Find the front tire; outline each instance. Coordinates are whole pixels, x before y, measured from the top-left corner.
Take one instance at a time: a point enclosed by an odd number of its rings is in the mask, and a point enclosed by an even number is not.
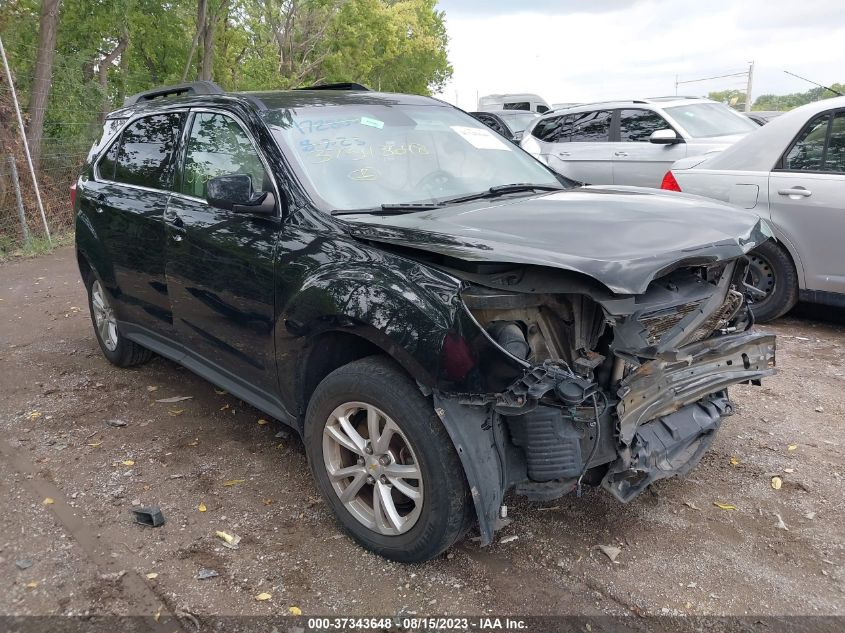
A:
[[[794,307],[798,299],[798,290],[797,273],[790,257],[786,251],[774,241],[768,240],[750,252],[748,256],[750,262],[747,283],[766,293],[764,298],[751,304],[751,310],[757,322],[768,322],[781,317]]]
[[[92,271],[88,276],[87,283],[89,307],[92,322],[97,340],[104,355],[109,362],[120,367],[128,367],[148,362],[152,356],[152,352],[122,336],[119,329],[109,296],[103,285]]]
[[[347,532],[364,547],[391,560],[408,563],[426,561],[440,554],[463,536],[474,520],[474,509],[463,469],[453,445],[429,401],[421,393],[416,384],[389,359],[375,356],[353,362],[334,371],[319,384],[310,401],[306,416],[304,438],[309,464],[322,494]]]

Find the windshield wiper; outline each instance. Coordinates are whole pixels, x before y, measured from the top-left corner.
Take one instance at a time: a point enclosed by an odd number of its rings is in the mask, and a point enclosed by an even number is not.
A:
[[[390,204],[382,204],[380,208],[347,210],[334,210],[330,213],[336,216],[340,215],[365,214],[381,216],[406,214],[421,211],[438,209],[444,206],[440,203],[392,203]]]
[[[567,189],[559,185],[547,185],[527,183],[513,183],[511,184],[501,185],[495,186],[481,192],[451,198],[440,201],[440,204],[447,205],[480,199],[497,197],[505,194],[534,191],[561,191]]]
[[[378,208],[345,210],[347,209],[334,210],[330,213],[335,216],[357,214],[365,214],[381,216],[398,215],[442,208],[447,205],[480,199],[497,197],[505,194],[534,191],[561,191],[567,188],[559,185],[549,185],[526,183],[513,183],[509,184],[494,186],[484,191],[460,196],[430,203],[395,203],[383,204]]]

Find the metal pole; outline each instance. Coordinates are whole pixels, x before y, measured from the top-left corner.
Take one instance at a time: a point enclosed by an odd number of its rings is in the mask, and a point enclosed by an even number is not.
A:
[[[31,237],[26,220],[24,207],[20,187],[18,174],[14,155],[9,154],[8,159],[10,170],[10,174],[13,184],[15,192],[18,213],[24,238],[25,245],[29,246],[31,242]]]
[[[40,192],[27,140],[24,126],[19,104],[17,99],[16,92],[2,40],[0,37],[0,56],[2,56],[5,72],[13,100],[13,104],[16,112],[20,133],[22,139],[26,157],[36,196],[37,202],[47,238],[49,243],[52,245],[52,241]]]
[[[754,61],[751,61],[749,65],[746,94],[744,112],[751,112],[752,94],[753,73],[754,69]]]

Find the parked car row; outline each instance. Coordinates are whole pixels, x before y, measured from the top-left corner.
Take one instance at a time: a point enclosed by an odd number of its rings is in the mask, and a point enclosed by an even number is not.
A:
[[[782,316],[800,300],[845,306],[845,259],[837,239],[845,233],[844,107],[842,98],[827,99],[789,112],[753,112],[741,114],[723,104],[700,98],[665,97],[586,104],[553,109],[532,119],[522,134],[521,147],[558,173],[584,184],[657,187],[715,198],[754,211],[772,222],[778,239],[763,244],[751,253],[747,284],[754,297],[753,311],[758,320],[765,321]],[[478,117],[485,123],[498,112]]]
[[[777,318],[793,307],[798,299],[845,307],[845,251],[841,242],[845,234],[845,96],[812,103],[783,114],[720,153],[683,160],[676,163],[664,179],[663,188],[715,198],[754,212],[772,222],[777,240],[760,246],[752,252],[749,282],[757,291],[755,314],[762,320]]]
[[[598,185],[608,184],[659,187],[663,176],[677,159],[724,149],[758,126],[727,106],[705,99],[666,97],[658,98],[585,104],[549,113],[536,119],[526,131],[521,144],[523,148],[556,171],[579,182]]]

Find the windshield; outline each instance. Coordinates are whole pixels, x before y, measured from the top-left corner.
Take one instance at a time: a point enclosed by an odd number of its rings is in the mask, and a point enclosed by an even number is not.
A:
[[[492,187],[517,183],[527,183],[549,186],[561,186],[561,181],[543,165],[465,113],[450,107],[434,105],[353,104],[271,110],[264,113],[264,118],[283,150],[290,155],[312,190],[335,210],[366,209],[378,208],[385,204],[434,203],[458,196],[485,191]]]
[[[536,114],[505,114],[500,116],[502,119],[513,133],[524,131],[528,126],[537,116]]]
[[[700,103],[688,105],[669,107],[664,110],[693,138],[706,138],[747,133],[758,128],[754,122],[723,104],[717,103]]]

